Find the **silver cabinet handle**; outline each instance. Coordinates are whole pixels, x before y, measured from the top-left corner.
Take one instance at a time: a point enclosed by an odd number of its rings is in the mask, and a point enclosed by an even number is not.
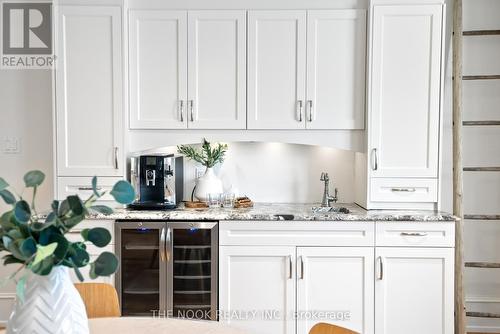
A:
[[[300,256],[300,279],[304,280],[304,263],[303,258],[304,257]]]
[[[81,191],[91,191],[94,189],[91,187],[78,187],[78,190]],[[97,187],[96,190],[102,190],[102,188],[101,187]]]
[[[119,169],[118,160],[118,147],[114,147],[114,165],[115,169]]]
[[[416,189],[414,188],[391,188],[391,191],[394,192],[416,192]]]
[[[298,109],[297,107],[298,111],[298,121],[301,122],[302,122],[303,116],[303,102],[302,100],[298,100],[297,103]]]
[[[184,101],[182,100],[180,100],[179,104],[180,112],[179,110],[180,114],[180,121],[183,122],[184,122]]]
[[[313,120],[313,102],[312,100],[308,100],[309,110],[309,122],[312,122]]]
[[[290,254],[288,257],[289,264],[288,271],[289,269],[288,275],[288,279],[292,279],[292,269],[293,271],[292,265],[293,267],[292,261],[292,257]]]
[[[401,232],[400,235],[403,236],[409,236],[422,237],[427,236],[427,233],[423,232]]]
[[[165,256],[167,261],[170,261],[170,254],[171,236],[171,229],[170,226],[167,230],[166,237],[165,250],[166,256]]]
[[[372,170],[376,171],[377,169],[378,171],[378,160],[377,149],[375,148],[373,149],[372,150]]]
[[[190,121],[193,122],[194,122],[194,113],[193,108],[194,110],[194,102],[193,100],[189,100],[190,116]]]
[[[165,262],[165,239],[166,237],[165,232],[165,228],[162,228],[160,237],[159,250],[161,262]]]
[[[380,255],[378,258],[379,265],[378,280],[383,280],[384,274],[383,259]]]

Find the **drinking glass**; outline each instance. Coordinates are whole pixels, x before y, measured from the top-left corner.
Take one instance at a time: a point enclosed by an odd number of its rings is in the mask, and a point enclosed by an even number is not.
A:
[[[209,193],[208,196],[208,206],[211,208],[220,208],[221,206],[221,194],[219,193]]]
[[[234,193],[227,193],[223,195],[223,207],[226,208],[233,208],[234,205],[235,195]]]

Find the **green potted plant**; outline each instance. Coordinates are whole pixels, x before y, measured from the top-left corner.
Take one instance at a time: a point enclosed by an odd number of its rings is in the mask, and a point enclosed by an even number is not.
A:
[[[34,205],[37,191],[46,177],[41,171],[30,171],[24,177],[25,187],[33,189],[30,199],[24,197],[25,191],[17,194],[4,179],[0,177],[0,197],[11,208],[0,216],[0,250],[8,253],[3,258],[3,265],[19,265],[15,272],[4,280],[15,280],[17,296],[15,305],[7,326],[7,333],[12,333],[65,332],[65,328],[70,329],[72,333],[88,333],[87,319],[84,305],[70,278],[68,270],[73,270],[80,281],[83,281],[82,268],[89,266],[89,275],[92,279],[102,276],[112,275],[118,267],[118,261],[115,255],[109,252],[103,252],[92,262],[86,248],[89,243],[99,247],[106,247],[112,238],[109,231],[100,227],[82,230],[80,241],[70,241],[65,235],[86,218],[91,211],[109,214],[113,212],[111,208],[94,203],[105,194],[97,190],[97,177],[92,178],[93,193],[87,200],[81,200],[77,195],[69,196],[63,201],[54,200],[51,205],[51,210],[46,216],[39,215]],[[127,181],[120,181],[115,184],[110,193],[118,203],[127,204],[134,200],[134,190]]]
[[[177,146],[178,152],[186,156],[186,157],[199,163],[206,167],[205,174],[201,177],[197,179],[194,195],[199,201],[207,201],[208,194],[220,194],[223,192],[222,181],[214,174],[213,167],[216,165],[223,162],[228,148],[226,144],[217,143],[214,147],[204,137],[203,140],[200,151],[188,145],[181,145]]]

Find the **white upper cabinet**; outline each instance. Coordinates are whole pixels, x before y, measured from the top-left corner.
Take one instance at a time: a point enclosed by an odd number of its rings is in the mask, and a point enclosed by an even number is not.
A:
[[[365,101],[366,22],[366,10],[309,10],[307,14],[307,77],[306,128],[311,129],[364,129]]]
[[[130,37],[130,129],[246,129],[246,11],[198,11],[130,10]]]
[[[373,17],[373,44],[371,69],[372,73],[369,109],[370,118],[369,139],[371,175],[377,177],[438,177],[441,70],[442,38],[442,5],[421,5],[387,6],[374,6]]]
[[[187,104],[188,112],[189,128],[196,129],[246,129],[246,11],[188,11],[188,100]]]
[[[56,51],[57,60],[56,69],[56,118],[57,172],[58,176],[123,176],[123,119],[124,115],[123,104],[121,11],[120,7],[58,6],[57,10]]]
[[[248,11],[248,129],[303,129],[305,122],[306,52],[306,11],[283,10],[275,11]]]
[[[297,334],[308,334],[311,328],[318,322],[332,323],[365,334],[373,333],[374,327],[374,288],[373,284],[374,266],[374,247],[298,247],[297,252],[297,311],[302,312],[313,312],[321,310],[328,312],[349,312],[344,319],[333,320],[326,317],[322,319],[306,317],[299,317],[297,321]]]
[[[421,334],[425,333],[434,334],[454,334],[454,248],[414,248],[380,247],[376,249],[377,269],[375,288],[375,312],[376,334]]]
[[[250,315],[249,319],[219,319],[236,327],[243,328],[250,334],[254,333],[263,334],[295,334],[295,320],[291,316],[295,308],[295,291],[296,287],[294,269],[296,247],[290,246],[221,246],[220,249],[219,307],[222,315],[235,315],[239,312]]]
[[[177,129],[186,128],[187,118],[185,113],[187,96],[187,11],[155,11],[131,10],[129,14],[129,47],[130,107],[130,128],[134,129],[147,128],[160,128]]]

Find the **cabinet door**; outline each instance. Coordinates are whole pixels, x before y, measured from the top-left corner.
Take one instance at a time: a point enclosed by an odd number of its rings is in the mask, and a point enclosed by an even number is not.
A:
[[[130,10],[129,18],[130,100],[130,129],[178,129],[187,128],[186,102],[187,96],[187,11]]]
[[[189,128],[198,129],[246,129],[246,11],[189,11],[188,16],[188,109]]]
[[[304,112],[305,104],[306,38],[306,11],[248,11],[248,129],[305,129],[305,117]]]
[[[59,6],[57,14],[57,23],[56,42],[57,46],[56,91],[57,171],[59,176],[123,176],[123,109],[121,11],[119,7]]]
[[[371,114],[370,127],[370,144],[372,163],[372,175],[379,177],[437,177],[438,168],[441,68],[442,18],[442,5],[417,5],[413,6],[374,6],[373,30],[372,73],[369,109]]]
[[[221,320],[246,330],[251,334],[295,334],[295,323],[292,314],[295,309],[295,290],[296,286],[294,277],[295,247],[261,246],[221,246],[220,253],[219,307],[222,316]],[[230,317],[240,313],[241,319],[232,318]]]
[[[308,129],[364,129],[365,102],[365,73],[366,17],[365,10],[310,10],[307,15],[307,107],[306,123]]]
[[[454,330],[454,248],[389,248],[381,247],[376,249],[376,257],[378,270],[375,286],[375,312],[376,334],[420,334],[424,333],[441,334],[452,334]]]
[[[373,312],[374,302],[373,280],[374,268],[374,249],[370,247],[359,248],[345,247],[299,247],[297,251],[297,309],[298,313],[297,334],[308,334],[310,330],[316,323],[323,322],[331,323],[365,334],[374,333],[374,316]],[[309,318],[300,314],[314,311],[324,311],[324,318]]]

